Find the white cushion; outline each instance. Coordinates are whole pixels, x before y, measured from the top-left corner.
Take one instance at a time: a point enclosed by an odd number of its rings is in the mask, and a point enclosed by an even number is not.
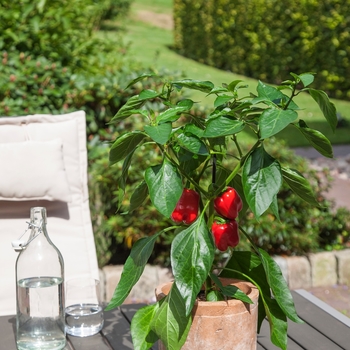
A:
[[[13,143],[0,143],[0,200],[11,200],[15,201],[45,199],[43,200],[69,202],[71,198],[67,177],[65,170],[62,146],[62,142],[59,138],[51,141],[28,141]]]

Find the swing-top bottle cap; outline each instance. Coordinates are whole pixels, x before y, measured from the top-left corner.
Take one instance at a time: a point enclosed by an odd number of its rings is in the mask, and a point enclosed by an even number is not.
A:
[[[11,243],[13,248],[16,252],[19,252],[25,249],[28,244],[39,235],[42,230],[42,225],[47,223],[46,222],[46,208],[44,207],[33,207],[30,211],[30,222],[27,222],[28,226],[28,227],[22,235],[17,240],[13,240]],[[32,236],[27,242],[21,239],[30,228],[34,228],[38,231],[36,235]]]
[[[11,242],[12,244],[13,249],[17,252],[23,250],[24,248],[24,241],[22,240],[15,240]]]

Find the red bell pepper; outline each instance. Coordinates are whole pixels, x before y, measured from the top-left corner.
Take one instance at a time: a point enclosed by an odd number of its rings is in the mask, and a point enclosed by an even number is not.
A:
[[[238,245],[239,241],[238,224],[234,219],[225,223],[219,223],[214,221],[212,225],[212,231],[217,248],[221,251],[226,251],[229,246],[234,247]]]
[[[198,215],[199,203],[199,195],[196,191],[189,189],[185,188],[170,218],[176,223],[180,223],[182,222],[186,224],[190,224],[196,220]]]
[[[217,213],[227,219],[233,220],[237,218],[239,212],[242,208],[243,204],[241,198],[235,189],[231,187],[227,187],[227,189],[219,196],[214,200],[214,207]]]

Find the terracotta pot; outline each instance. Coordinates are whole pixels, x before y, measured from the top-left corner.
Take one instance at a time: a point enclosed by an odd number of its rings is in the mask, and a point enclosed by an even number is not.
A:
[[[225,285],[235,285],[249,296],[254,303],[250,305],[238,300],[233,300],[213,302],[203,301],[197,301],[192,312],[193,322],[185,344],[181,350],[203,350],[207,349],[234,350],[256,350],[257,342],[258,299],[259,295],[258,289],[251,283],[234,279],[227,279],[225,278],[220,280]],[[156,294],[157,300],[161,299],[168,294],[171,288],[172,282],[161,285],[156,288]],[[159,350],[165,350],[164,345],[159,342]]]

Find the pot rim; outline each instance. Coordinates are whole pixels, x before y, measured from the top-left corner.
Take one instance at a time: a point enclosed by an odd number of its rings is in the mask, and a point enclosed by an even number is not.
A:
[[[259,292],[257,287],[252,283],[247,281],[231,278],[225,278],[219,277],[223,282],[224,285],[234,285],[241,289],[256,305],[259,297]],[[194,305],[197,305],[201,307],[214,307],[212,306],[220,307],[233,306],[237,304],[242,304],[240,303],[247,304],[237,299],[230,299],[223,301],[206,301],[196,300]],[[169,292],[172,285],[174,281],[169,281],[171,282],[164,283],[156,287],[155,291],[157,300],[160,300],[166,296]]]

